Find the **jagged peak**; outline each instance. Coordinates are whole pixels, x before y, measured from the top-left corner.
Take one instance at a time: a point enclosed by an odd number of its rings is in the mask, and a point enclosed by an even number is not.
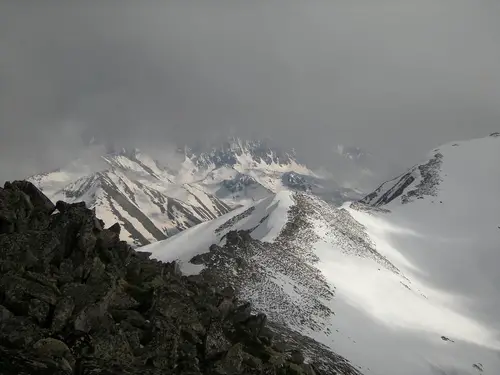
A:
[[[187,159],[193,162],[197,167],[203,168],[229,166],[233,166],[244,161],[256,164],[281,165],[299,164],[296,159],[296,155],[295,150],[285,151],[274,145],[269,139],[253,140],[246,140],[236,137],[229,137],[224,141],[208,147],[185,148],[184,153]]]

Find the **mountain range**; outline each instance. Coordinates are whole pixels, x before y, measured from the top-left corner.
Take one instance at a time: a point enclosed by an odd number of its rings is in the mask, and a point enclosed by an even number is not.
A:
[[[54,172],[33,176],[29,179],[52,199],[73,202],[84,200],[107,224],[121,223],[123,237],[140,251],[162,261],[177,261],[184,275],[201,274],[223,287],[233,286],[239,298],[247,300],[286,333],[292,331],[310,338],[350,361],[364,375],[461,375],[496,374],[500,369],[500,325],[496,316],[500,308],[499,277],[500,202],[495,198],[500,188],[498,165],[500,158],[500,137],[494,133],[490,137],[447,144],[432,151],[425,160],[367,194],[345,186],[299,162],[294,152],[282,152],[261,142],[232,139],[209,151],[184,148],[177,151],[175,164],[164,157],[162,163],[138,149],[101,153],[90,151],[87,155]],[[359,164],[362,175],[370,172],[371,155],[358,148],[339,147],[336,152],[349,163]]]
[[[109,152],[93,142],[84,155],[53,171],[32,176],[28,179],[44,192],[50,199],[70,202],[85,201],[89,207],[95,209],[97,216],[110,223],[118,222],[123,226],[122,237],[135,246],[139,246],[165,239],[197,224],[214,219],[238,207],[270,196],[284,189],[313,192],[339,204],[346,200],[359,197],[360,192],[343,187],[330,178],[322,177],[297,161],[293,152],[287,153],[271,147],[262,141],[244,141],[234,137],[212,149],[194,151],[188,148],[178,150],[172,159],[161,157],[164,163],[137,149],[125,149]]]
[[[237,208],[214,219],[195,226],[165,240],[137,249],[150,253],[158,260],[179,262],[183,273],[190,275],[200,274],[234,287],[241,298],[249,300],[272,320],[313,339],[348,359],[364,374],[387,375],[454,375],[495,374],[500,371],[499,275],[500,205],[497,195],[500,188],[498,165],[500,158],[500,138],[494,134],[486,138],[447,144],[432,151],[425,162],[414,166],[400,176],[385,183],[363,198],[334,205],[312,189],[315,176],[305,172],[307,189],[276,189],[264,185],[272,194]],[[287,172],[281,174],[281,181],[293,186],[302,180]]]

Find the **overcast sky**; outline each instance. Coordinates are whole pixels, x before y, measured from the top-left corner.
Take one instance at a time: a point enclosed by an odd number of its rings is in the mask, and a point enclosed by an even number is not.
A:
[[[245,137],[270,137],[281,144],[294,147],[311,162],[328,166],[330,155],[338,143],[363,147],[374,153],[411,165],[440,143],[485,135],[500,130],[500,8],[498,1],[462,0],[340,0],[318,1],[210,0],[85,2],[4,0],[0,2],[0,180],[17,178],[54,167],[77,154],[84,134],[144,148],[166,144],[193,142],[233,134]]]

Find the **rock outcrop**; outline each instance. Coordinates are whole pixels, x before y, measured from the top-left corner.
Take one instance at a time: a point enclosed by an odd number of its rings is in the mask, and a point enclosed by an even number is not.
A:
[[[0,189],[0,374],[44,374],[70,375],[157,374],[216,375],[245,374],[308,375],[333,373],[322,370],[329,358],[321,358],[319,362],[306,357],[294,338],[287,344],[273,333],[272,325],[263,314],[253,314],[250,305],[238,300],[234,289],[229,286],[221,289],[219,283],[212,283],[201,276],[182,276],[176,263],[164,263],[150,259],[148,253],[138,253],[119,238],[120,228],[117,223],[107,228],[84,203],[68,204],[60,201],[55,205],[28,181],[15,181]],[[344,374],[357,374],[352,370]]]

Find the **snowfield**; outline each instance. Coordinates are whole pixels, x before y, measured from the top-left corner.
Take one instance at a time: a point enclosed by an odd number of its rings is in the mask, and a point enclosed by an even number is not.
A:
[[[171,238],[139,249],[152,252],[154,257],[165,261],[180,260],[184,273],[219,273],[221,278],[237,286],[241,297],[250,299],[258,309],[267,313],[271,318],[315,339],[351,361],[364,374],[389,375],[468,375],[500,373],[500,274],[497,269],[500,262],[500,170],[500,138],[489,137],[446,145],[432,152],[428,162],[417,165],[401,176],[385,184],[361,201],[338,208],[310,194],[284,191],[187,230]],[[229,230],[249,230],[253,240],[236,249],[224,239]],[[204,264],[190,264],[189,259],[203,253]],[[219,248],[208,253],[210,244],[218,244]]]

